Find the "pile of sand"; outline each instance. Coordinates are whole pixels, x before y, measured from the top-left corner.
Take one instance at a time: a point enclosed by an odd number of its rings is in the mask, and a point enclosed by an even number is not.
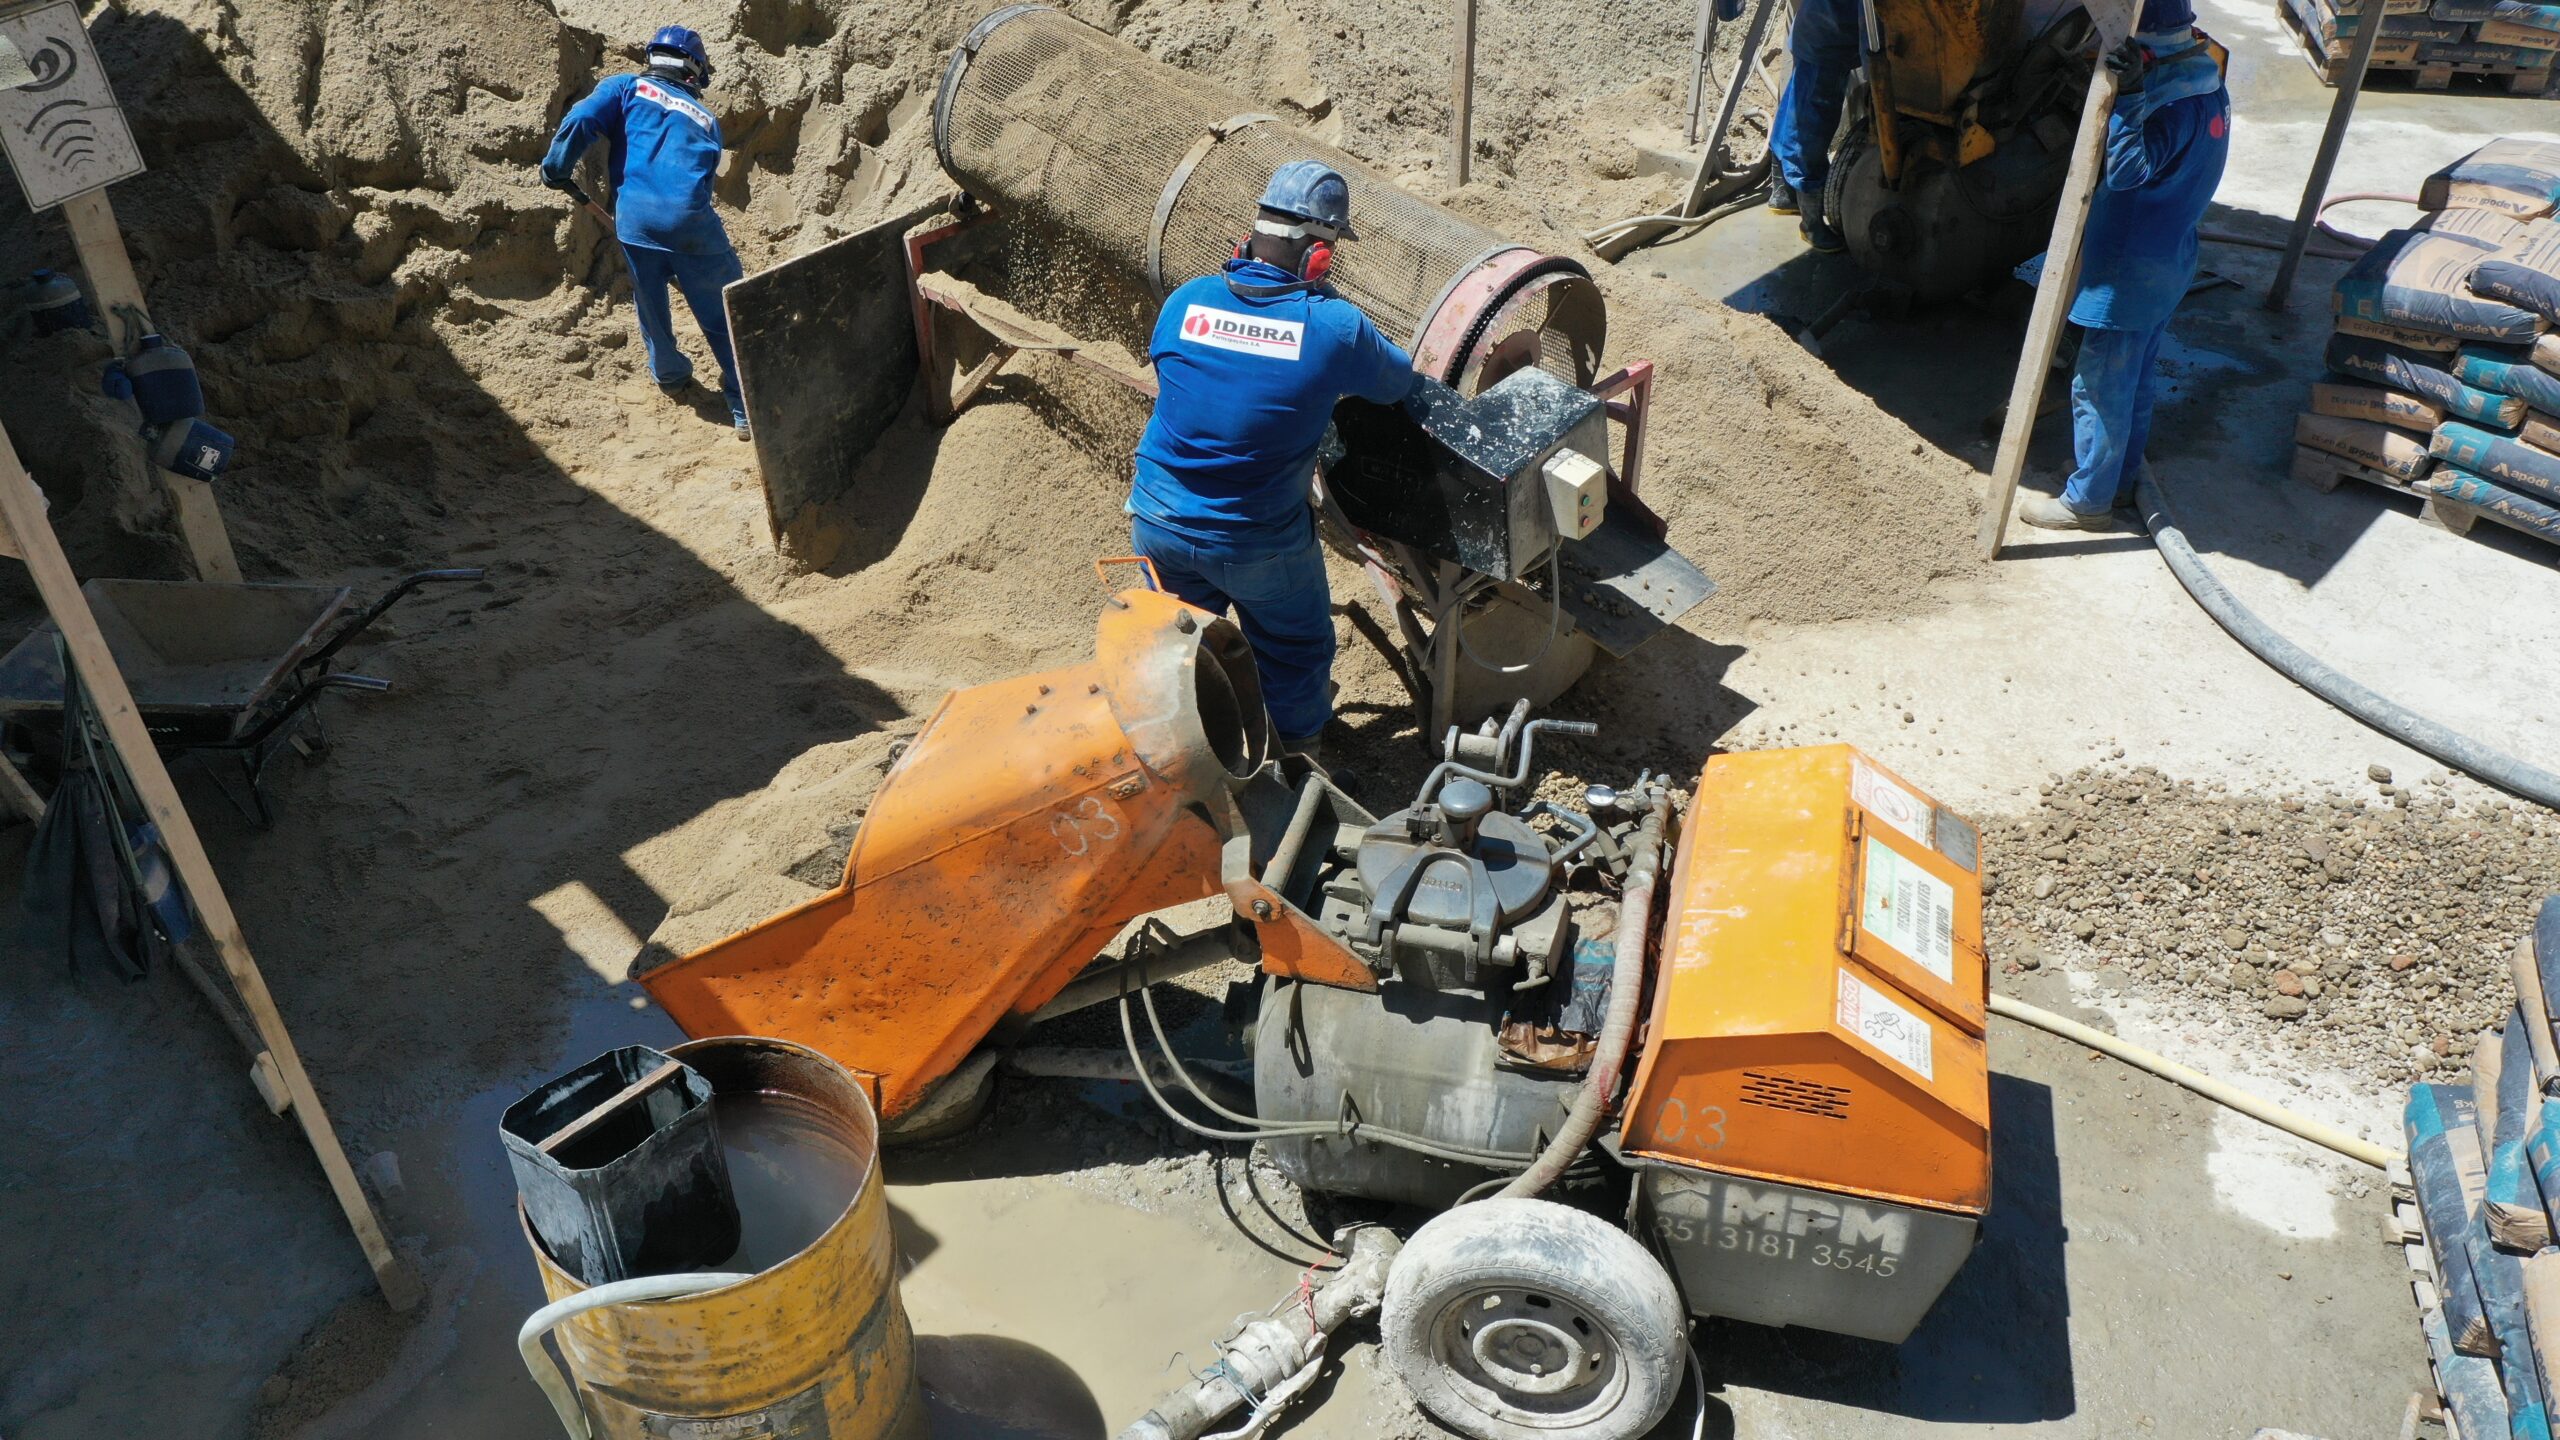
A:
[[[797,573],[770,550],[752,466],[706,399],[691,410],[658,398],[637,358],[619,252],[534,173],[560,111],[601,73],[631,65],[660,8],[628,0],[126,0],[93,27],[152,168],[113,193],[158,319],[202,367],[214,418],[243,441],[224,510],[251,575],[360,578],[440,562],[487,564],[488,585],[406,610],[360,663],[401,683],[398,700],[342,709],[359,755],[297,778],[245,904],[303,1044],[359,1126],[417,1114],[542,1050],[562,1022],[560,947],[609,979],[670,912],[669,942],[705,938],[811,892],[876,777],[887,734],[913,726],[948,689],[1083,658],[1098,594],[1089,561],[1126,546],[1119,505],[1144,403],[1056,361],[1024,361],[948,430],[910,416],[856,478],[857,536],[822,572]],[[1596,675],[1562,707],[1611,719],[1591,761],[1691,768],[1729,720],[1715,700],[1725,638],[1752,624],[1897,614],[1931,604],[1932,580],[1968,566],[1965,472],[1849,389],[1774,327],[1632,270],[1602,270],[1613,313],[1610,359],[1659,363],[1644,494],[1724,589],[1680,634]],[[1670,181],[1637,175],[1626,127],[1647,114],[1676,130],[1688,39],[1686,12],[1623,2],[1486,9],[1475,184],[1449,193],[1443,172],[1447,7],[1432,2],[1077,0],[1075,14],[1278,110],[1521,241],[1580,255],[1577,228],[1667,201]],[[735,151],[717,194],[751,269],[815,247],[940,191],[926,112],[947,51],[993,0],[747,0],[701,24],[720,70],[711,99]],[[0,357],[0,409],[91,573],[180,574],[175,548],[149,529],[158,496],[120,449],[130,412],[90,395],[103,346],[70,336]],[[1389,668],[1346,627],[1342,681],[1362,750],[1403,755],[1409,726]],[[71,261],[60,223],[0,197],[0,273]]]

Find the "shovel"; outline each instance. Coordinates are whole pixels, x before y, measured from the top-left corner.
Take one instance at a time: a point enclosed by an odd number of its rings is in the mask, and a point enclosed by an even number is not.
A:
[[[609,234],[616,232],[616,222],[613,214],[596,201],[573,179],[562,179],[556,186],[592,214],[605,227]]]

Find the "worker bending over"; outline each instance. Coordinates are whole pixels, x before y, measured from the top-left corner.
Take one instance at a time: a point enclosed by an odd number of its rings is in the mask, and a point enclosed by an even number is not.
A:
[[[740,440],[750,436],[722,298],[722,287],[742,277],[743,268],[711,201],[723,146],[719,123],[701,99],[713,71],[702,37],[687,27],[660,28],[648,45],[646,73],[611,76],[568,112],[540,167],[545,184],[567,189],[577,160],[600,139],[609,144],[609,174],[616,197],[616,231],[631,272],[634,305],[651,374],[664,393],[680,399],[693,384],[693,364],[676,345],[668,291],[671,284],[681,291],[720,368],[722,393]]]
[[[1799,233],[1816,252],[1835,253],[1845,250],[1845,240],[1824,214],[1832,142],[1839,128],[1851,79],[1863,60],[1862,13],[1858,0],[1802,0],[1788,38],[1791,72],[1774,117],[1768,146],[1772,162],[1768,206],[1778,214],[1801,214]]]
[[[1324,283],[1338,244],[1353,239],[1345,177],[1317,161],[1291,161],[1273,172],[1251,232],[1220,272],[1179,286],[1163,305],[1149,348],[1159,387],[1156,405],[1136,453],[1132,494],[1133,544],[1178,598],[1214,613],[1233,608],[1253,651],[1267,709],[1287,751],[1318,758],[1322,731],[1332,714],[1329,674],[1335,651],[1328,578],[1310,504],[1312,471],[1334,407],[1346,395],[1386,404],[1402,400],[1416,381],[1410,356]]]
[[[2089,215],[2078,287],[2069,316],[2084,332],[2071,390],[2076,466],[2059,499],[2030,495],[2020,509],[2026,524],[2048,529],[2110,529],[2112,509],[2132,502],[2153,417],[2157,360],[2162,338],[2197,269],[2199,223],[2221,180],[2229,147],[2230,109],[2219,48],[2195,28],[2190,0],[2145,0],[2138,31],[2106,58],[2120,85],[2109,123],[2105,178]]]

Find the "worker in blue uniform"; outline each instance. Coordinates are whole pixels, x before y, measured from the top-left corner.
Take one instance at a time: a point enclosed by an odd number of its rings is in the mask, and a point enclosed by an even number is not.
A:
[[[2076,466],[2059,498],[2029,495],[2019,509],[2023,522],[2048,530],[2111,529],[2114,507],[2131,504],[2152,423],[2157,364],[2163,336],[2197,269],[2200,221],[2221,180],[2229,148],[2230,108],[2219,49],[2195,27],[2189,0],[2145,0],[2137,32],[2106,58],[2120,85],[2109,121],[2104,179],[2088,218],[2079,281],[2068,318],[2084,332],[2071,390]]]
[[[723,147],[720,125],[701,98],[713,71],[702,37],[691,29],[672,25],[658,30],[647,47],[647,71],[610,77],[568,111],[540,167],[545,184],[566,189],[579,158],[600,139],[609,145],[609,174],[616,197],[616,231],[633,279],[633,303],[652,377],[669,397],[683,398],[693,385],[693,365],[676,344],[668,291],[680,289],[721,370],[723,397],[740,439],[750,434],[721,293],[744,269],[712,204],[712,189]]]
[[[1335,404],[1350,395],[1386,405],[1402,400],[1417,380],[1409,354],[1324,283],[1338,245],[1354,239],[1347,181],[1328,165],[1306,160],[1283,163],[1269,179],[1252,229],[1220,271],[1177,287],[1162,308],[1149,346],[1159,388],[1155,408],[1137,449],[1130,509],[1135,550],[1150,560],[1164,586],[1188,603],[1219,613],[1232,607],[1253,650],[1266,708],[1286,750],[1320,759],[1321,733],[1332,715],[1330,672],[1336,646],[1327,573],[1310,503],[1312,472]]]
[[[1832,143],[1840,125],[1849,85],[1863,58],[1863,21],[1860,0],[1801,0],[1788,40],[1792,69],[1773,120],[1768,146],[1772,163],[1768,207],[1778,214],[1800,214],[1799,233],[1819,253],[1838,253],[1846,242],[1823,212]]]

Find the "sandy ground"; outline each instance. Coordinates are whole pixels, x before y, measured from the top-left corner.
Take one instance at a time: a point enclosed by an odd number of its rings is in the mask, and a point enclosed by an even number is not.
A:
[[[863,491],[879,522],[827,572],[795,575],[767,551],[751,461],[712,416],[663,402],[638,368],[612,250],[528,176],[553,113],[655,23],[627,0],[477,5],[153,0],[106,15],[98,33],[155,168],[118,192],[147,286],[248,444],[226,507],[251,572],[378,582],[413,564],[487,564],[486,584],[413,602],[357,654],[398,691],[336,708],[329,761],[276,776],[277,828],[252,831],[195,775],[188,791],[325,1098],[377,1186],[433,1292],[414,1324],[383,1315],[304,1153],[250,1098],[226,1036],[170,976],[126,988],[39,957],[6,970],[0,1087],[31,1118],[0,1145],[0,1268],[12,1289],[0,1426],[13,1440],[81,1434],[536,1437],[549,1425],[511,1350],[536,1289],[511,1224],[494,1116],[528,1084],[615,1042],[673,1038],[623,977],[661,926],[715,932],[811,885],[897,735],[951,688],[1081,656],[1096,603],[1087,560],[1115,549],[1132,407],[1033,362],[947,432],[902,428]],[[1986,820],[2028,815],[2050,776],[2120,760],[2261,795],[2428,768],[2249,662],[2128,539],[2032,544],[1999,568],[1969,559],[1971,465],[2011,331],[1996,315],[1852,324],[1818,361],[1737,305],[1827,282],[1756,215],[1609,274],[1617,354],[1663,362],[1652,499],[1725,590],[1686,627],[1567,699],[1609,730],[1565,758],[1596,779],[1643,764],[1688,772],[1711,747],[1849,738]],[[2057,1043],[2004,1028],[1995,1035],[1999,1195],[1989,1240],[1919,1338],[1899,1351],[1715,1325],[1702,1332],[1713,1434],[2243,1435],[2262,1422],[2337,1439],[2390,1433],[2421,1368],[2403,1287],[2355,1173]],[[1275,1218],[1121,1095],[1025,1084],[972,1141],[890,1166],[913,1308],[949,1434],[1099,1435],[1129,1418],[1234,1316],[1287,1290],[1311,1254],[1286,1201]],[[753,264],[852,230],[931,178],[917,142],[922,87],[976,9],[750,0],[711,23],[735,164],[720,193]],[[1559,27],[1540,5],[1489,11],[1479,180],[1452,203],[1554,245],[1574,226],[1660,202],[1620,132],[1631,115],[1673,126],[1685,9],[1609,3]],[[1076,12],[1255,95],[1437,195],[1443,6],[1120,4]],[[2401,534],[2408,518],[2366,505],[2349,565],[2246,568],[2252,595],[2356,654],[2387,654],[2461,714],[2547,752],[2553,718],[2499,670],[2446,685],[2394,604],[2340,607],[2406,543],[2448,592],[2548,595],[2548,556]],[[67,341],[12,349],[0,408],[88,573],[173,574],[148,491],[100,440],[118,417],[82,397],[93,350]],[[2392,1102],[2364,1066],[2284,1064],[2034,926],[2065,962],[2002,979],[2365,1130],[2387,1133]],[[2287,337],[2225,291],[2180,325],[2195,354],[2159,459],[2172,484],[2221,475],[2215,367],[2245,340],[2264,414],[2286,410]],[[2253,18],[2233,12],[2248,121],[2270,119],[2223,198],[2242,217],[2284,211],[2321,93]],[[2403,184],[2518,108],[2375,101]],[[1425,1433],[1359,1345],[1298,1434]],[[1351,642],[1345,711],[1382,787],[1412,765],[1391,681]],[[65,257],[58,228],[16,222],[0,235],[18,269]],[[2229,528],[2325,534],[2234,507]],[[2498,617],[2517,646],[2547,603]]]

